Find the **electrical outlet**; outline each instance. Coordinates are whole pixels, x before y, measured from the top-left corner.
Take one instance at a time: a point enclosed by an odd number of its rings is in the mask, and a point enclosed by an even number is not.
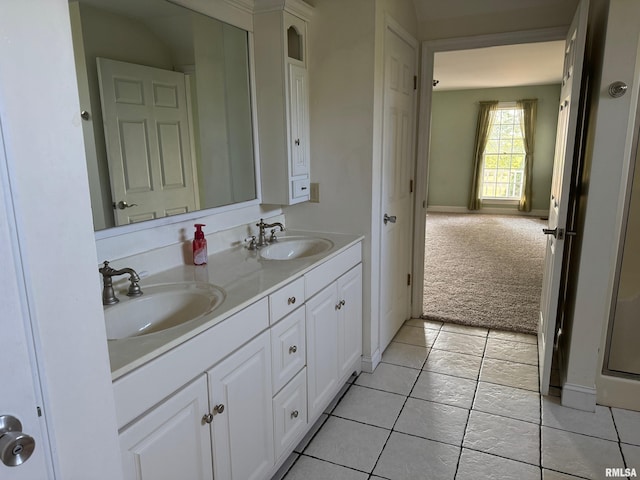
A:
[[[315,183],[313,182],[311,183],[310,184],[310,202],[315,203],[319,203],[319,183]]]

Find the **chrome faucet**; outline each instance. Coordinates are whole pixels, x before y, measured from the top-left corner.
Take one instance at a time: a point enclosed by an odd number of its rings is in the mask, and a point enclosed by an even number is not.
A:
[[[119,302],[119,299],[116,297],[113,286],[113,277],[125,274],[129,274],[130,285],[126,296],[135,297],[141,296],[143,293],[138,284],[140,278],[136,272],[130,268],[125,268],[116,270],[109,266],[109,262],[105,260],[103,266],[99,270],[103,277],[103,291],[102,295],[103,305],[112,305]]]
[[[271,235],[268,241],[266,238],[265,229],[275,227],[279,227],[280,231],[284,231],[285,229],[284,225],[278,222],[271,224],[265,224],[262,218],[259,223],[255,225],[259,227],[259,234],[258,239],[256,243],[256,247],[264,246],[277,241],[277,238],[275,234],[275,229],[271,231]]]

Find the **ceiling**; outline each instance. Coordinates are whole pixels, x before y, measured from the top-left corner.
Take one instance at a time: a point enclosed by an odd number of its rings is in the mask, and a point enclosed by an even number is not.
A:
[[[564,53],[564,41],[555,41],[527,44],[511,45],[447,52],[439,52],[435,53],[434,70],[434,79],[439,81],[434,91],[449,90],[470,89],[552,84],[561,82]]]

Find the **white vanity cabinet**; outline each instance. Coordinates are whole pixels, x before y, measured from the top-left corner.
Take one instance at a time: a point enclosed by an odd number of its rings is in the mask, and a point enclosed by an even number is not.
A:
[[[355,242],[332,257],[298,273],[263,295],[246,301],[249,305],[114,381],[114,391],[125,479],[150,480],[184,478],[199,480],[270,480],[352,373],[360,371],[362,319],[362,271],[360,242]]]
[[[330,285],[306,302],[307,324],[308,407],[310,419],[320,415],[349,375],[360,368],[354,366],[359,364],[361,354],[362,318],[362,271],[361,264],[359,264]]]
[[[263,203],[288,205],[310,200],[310,158],[309,115],[307,23],[312,13],[312,7],[300,0],[257,0],[254,17],[254,29],[256,92]]]
[[[211,411],[213,418],[211,423],[214,455],[214,478],[233,480],[263,480],[274,465],[271,371],[271,343],[268,330],[207,372],[209,379],[209,395]]]

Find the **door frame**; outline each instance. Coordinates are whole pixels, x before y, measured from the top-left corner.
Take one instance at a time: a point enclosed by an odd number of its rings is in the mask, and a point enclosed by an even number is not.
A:
[[[418,318],[423,314],[421,301],[423,294],[424,276],[425,232],[430,150],[432,94],[433,90],[432,85],[434,70],[434,57],[436,52],[441,52],[481,48],[497,46],[565,40],[569,25],[565,27],[557,27],[533,30],[464,37],[422,42],[422,65],[420,75],[420,105],[418,127],[417,162],[416,169],[415,192],[412,288],[411,296],[413,300],[411,314],[412,318]]]

